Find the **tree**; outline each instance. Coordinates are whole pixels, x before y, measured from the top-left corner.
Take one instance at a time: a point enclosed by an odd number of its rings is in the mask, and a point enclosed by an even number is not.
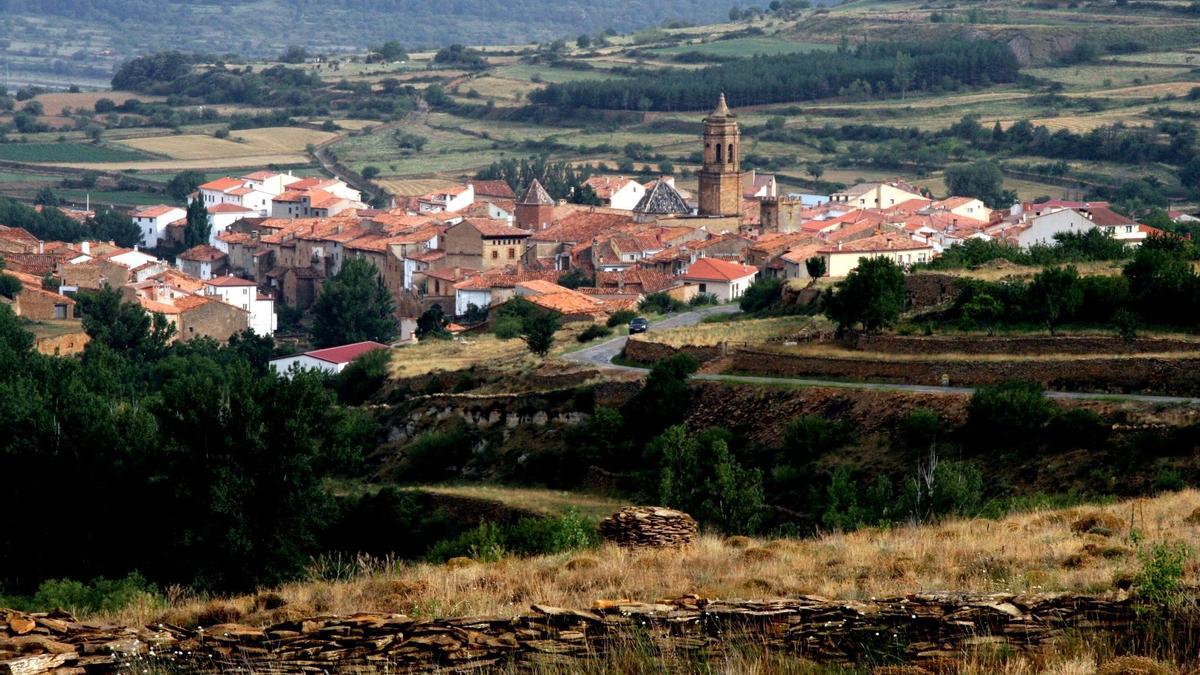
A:
[[[815,180],[820,180],[825,171],[819,163],[813,162],[807,165],[806,168],[807,173]]]
[[[178,202],[182,202],[186,200],[188,196],[197,190],[198,186],[204,182],[204,174],[194,170],[188,170],[179,173],[172,177],[168,182],[166,188],[167,194],[174,200]]]
[[[699,369],[700,362],[687,353],[678,353],[656,363],[651,369],[642,388],[626,405],[625,418],[630,421],[630,428],[650,435],[670,425],[682,421],[691,400],[687,382],[689,377]]]
[[[418,317],[416,329],[414,333],[419,340],[430,338],[443,339],[450,336],[446,330],[447,320],[440,305],[435,303]]]
[[[303,63],[308,59],[309,55],[308,51],[304,48],[296,45],[292,45],[287,47],[285,51],[280,55],[279,60],[284,63],[295,64]]]
[[[574,289],[585,286],[589,286],[595,282],[580,268],[576,267],[569,270],[558,277],[557,283],[562,286],[570,289]]]
[[[371,180],[379,176],[381,172],[379,167],[372,165],[368,165],[363,168],[361,172],[362,177],[367,180]]]
[[[806,271],[810,278],[817,279],[825,276],[827,272],[827,267],[826,258],[819,256],[814,256],[806,259],[805,264]]]
[[[110,207],[102,207],[89,219],[88,226],[95,238],[104,241],[110,241],[119,246],[129,248],[141,243],[142,235],[139,227],[133,223],[131,218],[118,212]]]
[[[773,277],[761,277],[756,279],[744,292],[739,302],[739,307],[743,312],[750,313],[768,310],[780,302],[782,297],[783,280]]]
[[[724,429],[711,428],[694,437],[688,437],[685,426],[677,425],[669,428],[649,445],[647,451],[650,460],[658,459],[662,468],[659,483],[659,500],[666,505],[685,511],[704,524],[709,524],[729,533],[750,533],[756,531],[761,520],[764,501],[761,473],[757,470],[743,468],[727,447],[732,435]]]
[[[43,206],[57,206],[60,204],[60,200],[49,186],[44,186],[38,190],[35,196],[35,204]]]
[[[990,160],[979,160],[970,164],[949,166],[945,171],[945,180],[948,189],[952,195],[976,197],[992,208],[1007,208],[1012,202],[1006,203],[1010,195],[1003,190],[1003,174],[998,164]]]
[[[209,244],[211,236],[211,224],[208,216],[208,212],[201,199],[197,196],[188,206],[186,216],[186,224],[184,228],[184,248],[190,248],[202,244]]]
[[[866,332],[875,332],[894,323],[898,318],[906,300],[904,274],[900,267],[889,258],[861,258],[856,268],[849,273],[845,279],[825,293],[825,314],[839,325],[839,331],[850,329],[857,324],[861,324]]]
[[[591,39],[588,35],[584,34],[580,34],[576,40],[576,44],[578,48],[582,49],[586,49],[590,47],[592,43]]]
[[[530,352],[540,357],[545,357],[553,345],[554,335],[560,327],[559,317],[558,313],[548,310],[539,309],[525,317],[522,324],[522,336]]]
[[[389,40],[375,50],[387,61],[403,61],[408,60],[409,56],[401,44],[395,40]]]
[[[1073,265],[1062,268],[1048,268],[1037,274],[1030,285],[1028,295],[1031,307],[1046,325],[1052,335],[1056,335],[1056,329],[1065,320],[1071,317],[1081,304],[1083,295],[1077,270]]]
[[[22,289],[22,284],[19,278],[10,274],[0,273],[0,295],[11,300],[16,298]]]
[[[394,338],[397,330],[394,302],[377,269],[365,259],[349,258],[344,262],[340,271],[325,284],[313,308],[314,323],[313,330],[314,343],[322,348],[365,341],[388,342]]]
[[[982,326],[989,336],[994,335],[995,324],[1003,315],[1003,305],[989,294],[985,293],[978,293],[962,306],[960,310],[963,318],[968,324]]]
[[[902,100],[915,80],[916,72],[916,67],[913,58],[908,54],[904,52],[897,52],[894,65],[892,80],[894,87],[900,91]]]
[[[91,339],[87,347],[90,353],[102,347],[133,359],[153,359],[162,355],[175,332],[175,327],[161,313],[150,315],[138,304],[125,301],[118,290],[106,287],[96,291],[82,291],[75,296],[82,316],[82,327]]]

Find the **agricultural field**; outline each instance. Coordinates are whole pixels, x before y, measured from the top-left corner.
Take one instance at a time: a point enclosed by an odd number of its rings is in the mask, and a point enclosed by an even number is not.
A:
[[[768,56],[801,52],[822,51],[836,49],[837,44],[786,40],[778,37],[767,37],[750,37],[710,41],[697,44],[687,43],[665,48],[647,50],[651,53],[667,56],[683,53],[694,52],[720,57],[740,57],[760,55]]]
[[[133,139],[121,143],[138,150],[174,159],[189,160],[226,159],[236,161],[248,160],[258,156],[275,156],[292,153],[302,158],[307,146],[323,143],[336,137],[335,133],[296,127],[278,127],[232,131],[227,139],[190,134]]]
[[[118,104],[123,103],[128,100],[137,100],[146,102],[163,101],[165,97],[157,96],[149,96],[127,91],[100,90],[88,92],[55,92],[36,95],[34,99],[42,104],[46,115],[53,116],[63,115],[69,109],[73,111],[82,108],[89,111],[93,110],[96,102],[102,99],[108,99]],[[20,110],[28,105],[28,101],[17,102],[16,110]]]
[[[152,158],[149,154],[130,147],[123,147],[119,145],[100,145],[80,143],[62,142],[64,143],[8,143],[0,144],[0,160],[33,163],[59,163],[102,164],[134,162]]]

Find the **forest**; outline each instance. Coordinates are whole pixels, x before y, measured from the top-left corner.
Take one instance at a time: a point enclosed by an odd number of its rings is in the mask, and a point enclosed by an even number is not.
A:
[[[818,51],[741,59],[699,70],[630,70],[627,79],[553,84],[529,95],[532,104],[564,108],[675,111],[709,109],[722,90],[733,107],[818,99],[838,95],[846,88],[901,95],[916,91],[954,90],[962,86],[975,86],[1016,81],[1020,67],[1007,46],[989,41],[950,40],[934,42],[864,44],[852,50],[845,46],[834,52]]]

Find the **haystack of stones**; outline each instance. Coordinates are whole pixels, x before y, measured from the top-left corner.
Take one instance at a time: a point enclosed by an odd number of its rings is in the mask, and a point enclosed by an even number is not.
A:
[[[687,546],[694,542],[697,534],[697,523],[689,514],[663,507],[627,507],[600,522],[599,528],[601,535],[605,540],[624,547],[670,548]]]

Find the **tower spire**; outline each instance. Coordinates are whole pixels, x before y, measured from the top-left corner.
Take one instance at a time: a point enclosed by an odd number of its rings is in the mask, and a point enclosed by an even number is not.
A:
[[[718,101],[716,106],[709,117],[731,117],[730,109],[728,107],[724,91],[721,91],[719,95]]]

